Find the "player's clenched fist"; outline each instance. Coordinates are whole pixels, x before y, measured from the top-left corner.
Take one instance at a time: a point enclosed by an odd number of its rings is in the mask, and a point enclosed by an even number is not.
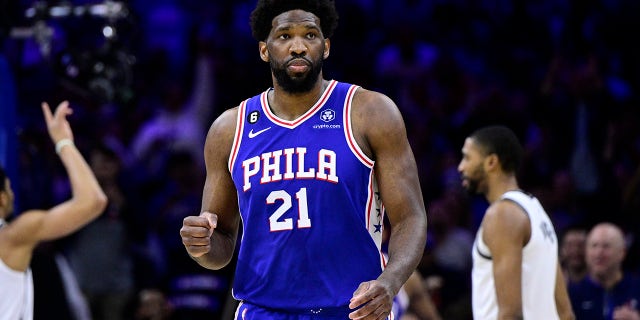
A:
[[[190,255],[195,258],[205,255],[211,250],[211,237],[217,225],[217,220],[218,218],[216,214],[208,212],[204,212],[197,216],[189,216],[184,219],[182,228],[180,229],[180,233],[183,244]]]

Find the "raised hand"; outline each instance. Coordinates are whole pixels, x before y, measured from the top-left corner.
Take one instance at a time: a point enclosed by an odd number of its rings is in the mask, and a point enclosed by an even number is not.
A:
[[[48,132],[54,144],[64,139],[69,139],[73,143],[73,134],[70,126],[66,118],[66,117],[74,112],[69,106],[68,101],[63,101],[58,106],[53,114],[49,106],[46,102],[42,102],[42,108],[47,127]]]

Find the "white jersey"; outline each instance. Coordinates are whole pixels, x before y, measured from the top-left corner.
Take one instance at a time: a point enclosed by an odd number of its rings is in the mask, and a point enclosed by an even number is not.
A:
[[[24,272],[17,271],[10,268],[0,259],[0,320],[33,320],[34,297],[33,290],[33,281],[32,274],[30,269]]]
[[[541,319],[550,320],[559,319],[555,302],[555,287],[558,258],[558,249],[557,238],[551,221],[538,200],[534,197],[519,191],[509,191],[502,195],[501,200],[513,201],[525,211],[529,218],[531,229],[531,235],[530,239],[523,249],[522,264],[522,306],[524,319]],[[472,252],[473,261],[472,278],[472,305],[474,320],[492,320],[498,318],[498,307],[493,272],[493,264],[491,252],[483,240],[483,231],[481,226],[477,233]]]

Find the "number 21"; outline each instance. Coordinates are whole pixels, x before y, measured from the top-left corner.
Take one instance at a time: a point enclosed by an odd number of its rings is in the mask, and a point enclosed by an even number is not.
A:
[[[293,218],[286,218],[282,220],[278,220],[292,207],[292,200],[290,194],[283,190],[277,190],[270,193],[266,200],[266,204],[274,204],[278,200],[282,200],[282,203],[269,218],[270,227],[270,231],[276,231],[293,230]],[[308,215],[307,197],[306,188],[302,188],[295,194],[298,201],[298,220],[297,222],[298,228],[307,228],[311,227],[311,221]]]

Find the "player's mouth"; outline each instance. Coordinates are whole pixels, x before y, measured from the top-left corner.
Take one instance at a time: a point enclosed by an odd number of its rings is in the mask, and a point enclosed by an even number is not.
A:
[[[310,69],[310,64],[307,60],[299,58],[295,59],[288,63],[287,68],[292,72],[296,73],[300,73],[305,72]]]

